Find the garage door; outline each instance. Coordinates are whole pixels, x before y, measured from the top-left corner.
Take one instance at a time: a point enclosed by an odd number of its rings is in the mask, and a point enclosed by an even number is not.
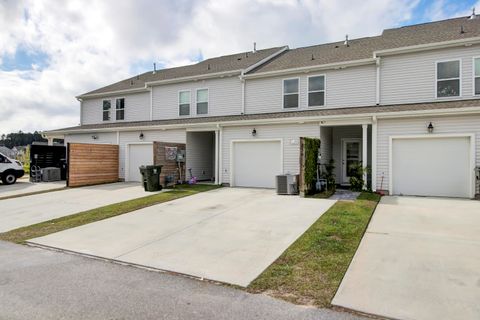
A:
[[[391,186],[393,194],[429,196],[466,197],[470,197],[471,179],[472,172],[470,161],[470,137],[442,137],[440,138],[399,138],[392,139],[392,181]]]
[[[141,181],[141,175],[139,171],[139,167],[143,165],[153,165],[153,148],[152,144],[130,144],[128,150],[128,181]]]
[[[237,142],[233,143],[233,160],[232,165],[233,169],[233,186],[271,188],[275,188],[275,176],[282,173],[282,162],[281,145],[280,141],[257,141],[253,142]]]

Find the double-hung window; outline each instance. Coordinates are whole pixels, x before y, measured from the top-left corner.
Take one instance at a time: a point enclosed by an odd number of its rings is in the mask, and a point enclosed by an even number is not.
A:
[[[208,93],[208,89],[198,89],[196,92],[196,109],[197,114],[208,114],[208,100],[209,96]]]
[[[311,107],[325,106],[325,78],[324,74],[319,76],[312,76],[308,78],[308,106]]]
[[[287,79],[283,80],[283,108],[298,108],[299,104],[299,79],[297,78],[295,79]]]
[[[116,99],[116,120],[124,120],[125,118],[125,99],[123,98],[118,98],[120,99]]]
[[[182,116],[186,116],[190,115],[190,91],[180,91],[179,94],[179,115]]]
[[[450,61],[437,62],[436,68],[437,70],[436,79],[436,94],[437,98],[452,97],[456,97],[460,96],[461,85],[460,76],[460,60],[454,60]]]
[[[480,58],[474,58],[474,71],[473,69],[474,75],[474,94],[476,95],[480,95]]]
[[[103,100],[103,121],[108,121],[110,120],[111,104],[111,100]]]

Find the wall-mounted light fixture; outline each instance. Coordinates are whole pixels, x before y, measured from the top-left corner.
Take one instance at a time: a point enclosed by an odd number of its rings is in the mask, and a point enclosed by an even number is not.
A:
[[[142,140],[144,139],[144,135],[142,131],[139,136],[139,139]]]
[[[434,129],[434,127],[432,123],[431,121],[427,127],[428,133],[433,133]]]
[[[255,128],[251,131],[253,132],[251,133],[253,137],[255,137],[257,133],[256,129]]]
[[[98,135],[92,135],[92,139],[95,140],[99,139],[98,138]]]

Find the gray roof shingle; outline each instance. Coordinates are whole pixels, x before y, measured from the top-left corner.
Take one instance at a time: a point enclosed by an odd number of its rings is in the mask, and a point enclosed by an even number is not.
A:
[[[265,49],[254,52],[245,52],[208,59],[195,64],[184,66],[157,70],[156,73],[150,71],[118,82],[80,95],[79,99],[86,95],[111,92],[116,91],[145,88],[145,82],[167,80],[200,75],[206,75],[214,73],[240,70],[245,69],[251,66],[277,52],[285,47],[276,47]]]
[[[343,41],[312,46],[287,50],[281,55],[257,68],[249,73],[258,73],[313,66],[325,64],[357,60],[372,58],[374,51],[404,47],[446,41],[476,37],[480,37],[480,15],[475,19],[469,19],[469,17],[463,17],[391,29],[387,29],[379,36],[369,37],[349,40],[349,45],[345,46]]]

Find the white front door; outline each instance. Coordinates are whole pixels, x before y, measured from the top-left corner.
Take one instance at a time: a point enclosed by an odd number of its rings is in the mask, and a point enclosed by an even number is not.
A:
[[[342,182],[348,185],[350,176],[349,171],[350,173],[349,166],[361,163],[362,159],[362,139],[342,139]]]
[[[147,144],[130,144],[128,147],[128,169],[127,167],[128,172],[127,181],[142,181],[140,172],[139,167],[143,165],[153,165],[153,145],[149,143]]]

